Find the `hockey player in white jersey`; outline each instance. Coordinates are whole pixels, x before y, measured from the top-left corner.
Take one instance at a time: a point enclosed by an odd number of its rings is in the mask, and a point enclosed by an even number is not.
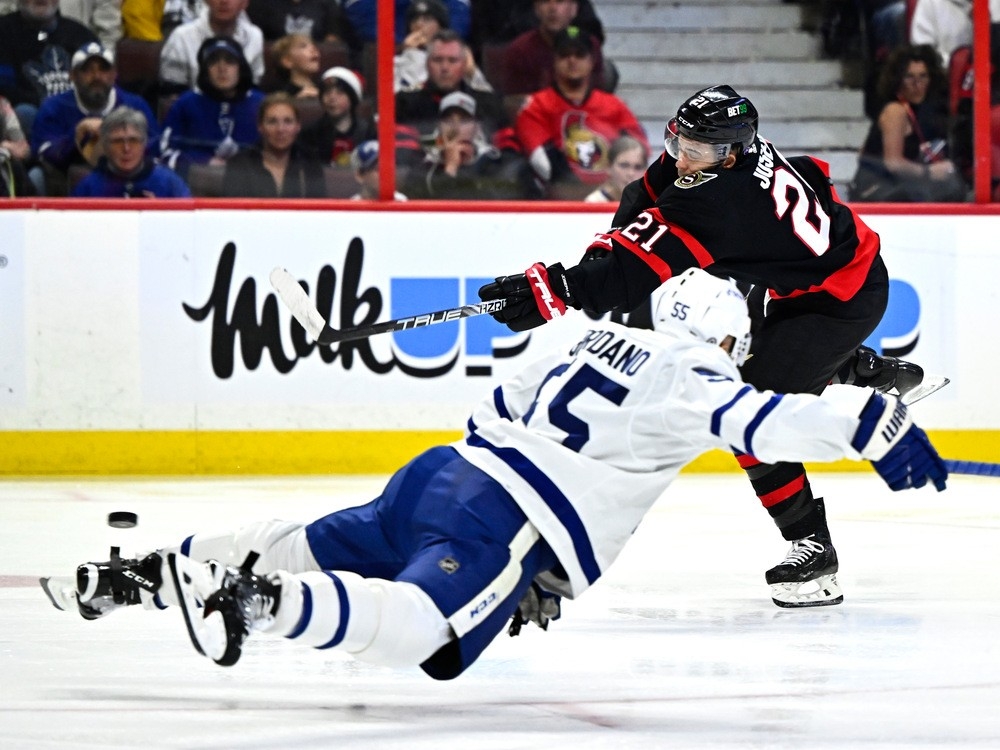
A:
[[[655,311],[654,332],[600,322],[583,337],[501,385],[472,412],[465,439],[426,451],[397,472],[377,499],[366,505],[339,511],[308,524],[275,521],[246,527],[230,534],[195,536],[140,559],[81,564],[75,579],[42,579],[43,586],[55,605],[95,619],[124,604],[180,605],[196,649],[223,665],[236,663],[248,634],[259,629],[310,647],[339,649],[366,661],[391,666],[419,665],[435,679],[451,679],[467,668],[514,617],[513,634],[526,619],[544,627],[558,615],[558,596],[578,597],[610,567],[643,517],[685,464],[709,449],[737,450],[765,461],[867,459],[893,490],[932,484],[943,491],[948,472],[925,435],[897,400],[857,388],[830,389],[822,396],[760,392],[742,382],[737,369],[749,352],[750,324],[744,300],[733,284],[692,268],[667,282]],[[787,584],[774,597],[810,596]],[[819,585],[837,586],[833,569]]]

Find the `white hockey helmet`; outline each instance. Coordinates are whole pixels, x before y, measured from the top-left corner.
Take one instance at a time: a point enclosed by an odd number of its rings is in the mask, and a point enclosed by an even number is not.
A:
[[[691,268],[667,280],[660,289],[653,315],[654,326],[656,330],[683,338],[691,336],[708,343],[719,345],[730,335],[735,341],[729,354],[738,367],[747,359],[751,342],[749,313],[744,297],[732,281],[715,277],[699,268]]]

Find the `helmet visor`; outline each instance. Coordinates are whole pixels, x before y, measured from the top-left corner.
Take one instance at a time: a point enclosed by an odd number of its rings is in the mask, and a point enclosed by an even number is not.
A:
[[[731,144],[710,144],[690,139],[680,134],[677,118],[673,118],[667,123],[664,134],[664,143],[666,151],[673,159],[677,160],[683,155],[688,162],[705,163],[713,164],[723,161],[731,151]]]

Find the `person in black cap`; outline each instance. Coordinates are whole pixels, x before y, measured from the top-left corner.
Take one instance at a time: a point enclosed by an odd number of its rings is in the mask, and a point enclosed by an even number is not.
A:
[[[592,86],[596,88],[604,88],[604,62],[599,39],[573,22],[578,12],[577,0],[534,0],[534,10],[539,23],[535,28],[516,37],[505,49],[499,73],[500,80],[493,82],[504,95],[529,94],[551,85],[556,35],[573,25],[588,36],[593,57]]]
[[[621,135],[630,135],[644,144],[648,142],[643,128],[624,101],[612,94],[593,87],[592,80],[593,59],[591,37],[581,29],[571,26],[555,35],[552,85],[531,95],[518,114],[515,126],[518,138],[539,178],[550,186],[553,198],[582,198],[608,178],[610,144]]]

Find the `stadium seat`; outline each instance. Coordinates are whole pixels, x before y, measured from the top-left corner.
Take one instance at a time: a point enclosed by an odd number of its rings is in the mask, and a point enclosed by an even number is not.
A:
[[[347,168],[328,165],[324,165],[323,169],[326,186],[326,193],[327,197],[332,198],[345,199],[350,198],[359,191],[359,186],[354,177],[353,170]]]
[[[152,105],[156,100],[159,76],[160,54],[163,45],[163,41],[151,41],[126,38],[122,38],[116,43],[115,55],[117,74],[117,84],[126,90],[144,97]]]
[[[192,164],[189,169],[187,177],[188,185],[194,197],[221,197],[225,172],[225,166],[220,165]]]
[[[953,117],[958,113],[960,105],[963,99],[971,99],[973,95],[973,70],[972,47],[968,44],[955,49],[949,61],[947,73],[947,82],[949,102],[948,115]]]

